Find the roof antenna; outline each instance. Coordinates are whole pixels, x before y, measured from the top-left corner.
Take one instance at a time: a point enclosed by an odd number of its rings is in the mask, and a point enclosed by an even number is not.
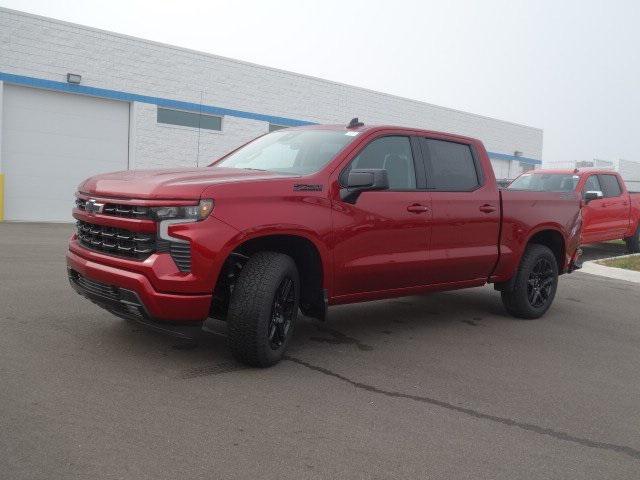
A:
[[[352,119],[347,126],[347,128],[355,128],[359,127],[364,126],[364,123],[359,121],[357,117],[356,117]]]

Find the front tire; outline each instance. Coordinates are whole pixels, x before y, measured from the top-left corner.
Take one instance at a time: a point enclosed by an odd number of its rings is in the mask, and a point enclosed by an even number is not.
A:
[[[275,364],[281,360],[291,338],[299,307],[300,283],[298,271],[295,263],[291,257],[277,252],[260,252],[252,255],[240,272],[232,294],[228,311],[228,343],[233,356],[239,361],[250,366],[259,367],[267,367]]]
[[[558,267],[556,259],[552,251],[544,245],[530,244],[527,248],[520,263],[512,290],[501,292],[502,301],[507,311],[515,317],[527,319],[535,319],[541,317],[550,307],[553,302],[556,293],[558,281]]]
[[[627,245],[627,249],[629,253],[640,253],[640,224],[636,230],[634,235],[625,239],[626,245]]]

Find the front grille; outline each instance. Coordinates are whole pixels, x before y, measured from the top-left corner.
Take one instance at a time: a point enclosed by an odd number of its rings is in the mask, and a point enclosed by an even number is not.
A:
[[[94,224],[79,220],[76,222],[78,239],[82,246],[103,253],[139,260],[143,260],[149,257],[153,252],[164,253],[169,253],[178,268],[182,272],[191,272],[191,248],[189,243],[169,242],[161,239],[157,239],[155,234],[141,233],[118,228]]]
[[[123,229],[95,224],[78,220],[77,223],[77,232],[80,243],[85,247],[102,252],[142,260],[147,258],[156,251],[156,239],[154,234],[135,232]]]
[[[147,259],[153,252],[169,253],[180,271],[185,272],[191,272],[191,249],[189,243],[170,242],[156,238],[156,234],[141,233],[123,229],[95,224],[89,222],[77,220],[77,232],[79,241],[84,247],[104,253],[140,260]],[[103,215],[131,218],[144,219],[151,218],[150,207],[115,203],[106,203],[102,211]],[[79,210],[86,211],[86,200],[78,197],[75,203]]]
[[[105,203],[102,213],[106,215],[130,218],[147,219],[151,218],[151,213],[149,207],[143,206],[131,205],[112,203]],[[76,207],[81,210],[86,210],[86,200],[77,197],[76,202]]]

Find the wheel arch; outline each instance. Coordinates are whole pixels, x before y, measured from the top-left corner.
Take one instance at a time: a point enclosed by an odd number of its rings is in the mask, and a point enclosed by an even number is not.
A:
[[[553,253],[558,265],[558,270],[559,274],[564,273],[564,269],[566,262],[567,241],[565,236],[559,228],[546,225],[539,228],[531,232],[527,238],[526,242],[523,242],[518,257],[517,263],[515,263],[511,275],[504,280],[497,281],[493,284],[495,289],[501,291],[509,291],[513,290],[519,266],[528,247],[532,244],[538,244],[548,247]]]
[[[565,237],[559,229],[551,228],[544,228],[537,231],[530,236],[524,248],[523,253],[529,245],[534,244],[542,245],[548,247],[553,253],[557,262],[559,272],[563,272],[566,261],[566,242]]]
[[[295,229],[277,230],[270,229],[245,235],[237,239],[225,250],[224,263],[213,290],[219,294],[219,288],[229,274],[228,270],[235,259],[245,260],[255,253],[262,251],[272,251],[286,254],[293,259],[299,271],[301,283],[301,308],[305,314],[323,319],[326,313],[326,292],[330,287],[331,275],[328,251],[324,244],[308,232]]]

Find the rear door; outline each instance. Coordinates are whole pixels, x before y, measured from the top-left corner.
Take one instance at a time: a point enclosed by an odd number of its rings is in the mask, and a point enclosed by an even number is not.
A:
[[[613,174],[599,174],[599,180],[603,189],[604,197],[602,203],[602,207],[606,212],[606,223],[605,223],[607,234],[613,239],[623,238],[627,232],[629,224],[629,211],[630,211],[628,195],[624,194],[617,175]]]
[[[472,145],[458,142],[435,138],[421,138],[421,147],[426,169],[427,185],[431,194],[432,215],[431,222],[431,242],[429,252],[429,283],[447,283],[487,278],[493,270],[498,256],[498,248],[500,221],[499,193],[496,184],[484,175],[479,156]]]

